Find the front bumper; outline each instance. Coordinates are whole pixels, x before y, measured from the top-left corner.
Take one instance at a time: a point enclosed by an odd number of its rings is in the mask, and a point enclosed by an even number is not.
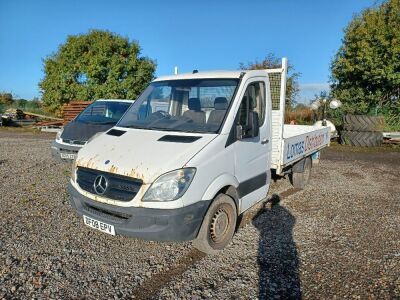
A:
[[[61,162],[72,162],[73,160],[72,158],[68,159],[66,158],[62,158],[61,155],[62,153],[69,154],[76,156],[78,152],[82,147],[83,146],[75,145],[67,145],[59,143],[55,141],[53,141],[51,145],[51,151],[53,158]]]
[[[186,207],[174,209],[159,209],[136,207],[123,207],[101,203],[90,199],[80,194],[69,182],[68,189],[70,200],[72,205],[80,216],[85,215],[105,223],[113,225],[117,234],[134,237],[147,240],[164,241],[183,241],[195,239],[197,235],[203,219],[211,201],[200,201]]]

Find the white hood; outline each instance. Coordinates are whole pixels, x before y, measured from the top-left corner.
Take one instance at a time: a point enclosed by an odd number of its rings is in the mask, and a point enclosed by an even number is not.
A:
[[[216,134],[205,134],[144,130],[124,128],[113,128],[127,132],[119,136],[115,136],[104,133],[94,139],[84,146],[78,153],[76,164],[79,166],[90,168],[121,175],[142,179],[145,184],[151,183],[159,176],[167,172],[184,167],[187,162],[199,151],[206,145],[216,137]],[[157,141],[167,135],[178,136],[201,137],[194,141],[187,142],[177,141]]]

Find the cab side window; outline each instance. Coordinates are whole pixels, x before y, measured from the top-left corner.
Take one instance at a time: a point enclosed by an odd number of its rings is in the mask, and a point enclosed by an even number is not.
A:
[[[238,113],[237,124],[245,128],[250,125],[251,119],[252,114],[257,114],[259,119],[259,127],[263,126],[265,119],[265,86],[264,82],[255,82],[250,84],[249,84],[242,99],[242,101]]]

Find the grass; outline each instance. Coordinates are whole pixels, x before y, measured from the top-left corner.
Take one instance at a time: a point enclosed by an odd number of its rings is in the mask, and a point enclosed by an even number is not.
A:
[[[383,130],[383,132],[400,132],[400,124],[386,124]]]

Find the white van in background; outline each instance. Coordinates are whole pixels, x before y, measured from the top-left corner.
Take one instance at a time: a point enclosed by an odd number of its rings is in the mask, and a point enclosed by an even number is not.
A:
[[[87,142],[90,139],[98,133],[106,131],[115,125],[134,101],[135,100],[111,99],[99,99],[94,102],[84,109],[81,113],[65,126],[57,133],[56,140],[51,144],[52,156],[58,160],[70,162],[75,159],[78,152]]]

